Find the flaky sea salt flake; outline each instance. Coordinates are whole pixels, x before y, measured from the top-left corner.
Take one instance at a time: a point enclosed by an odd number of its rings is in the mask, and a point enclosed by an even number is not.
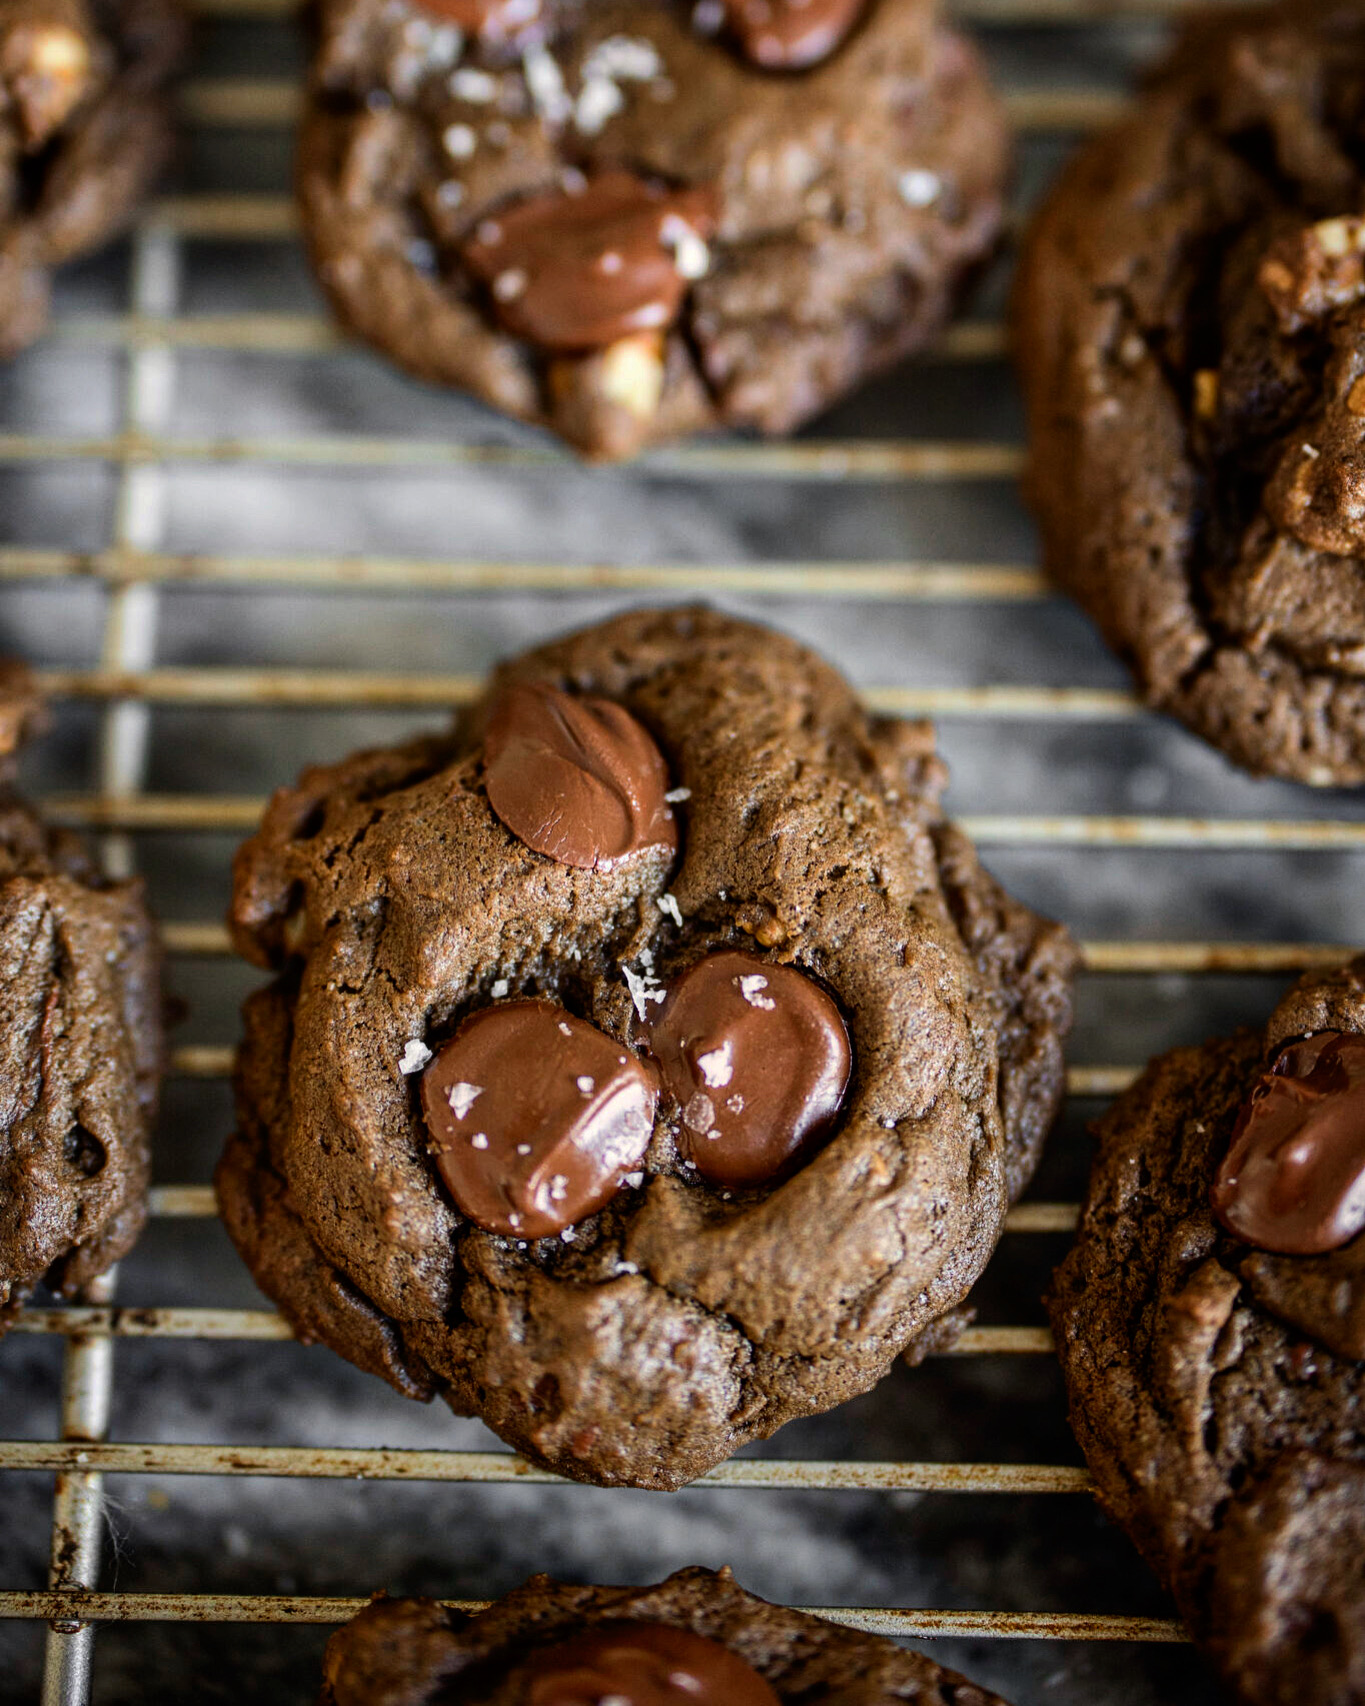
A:
[[[617,81],[649,81],[663,73],[663,63],[654,44],[650,40],[618,34],[605,39],[590,52],[583,64],[582,74],[585,80],[599,77]]]
[[[430,64],[437,69],[449,68],[459,60],[464,46],[462,31],[455,24],[440,24],[433,30],[427,49],[427,57]]]
[[[544,46],[535,46],[528,49],[523,56],[523,71],[533,106],[542,123],[561,124],[573,111],[573,104],[566,91],[561,68],[551,53]]]
[[[471,126],[461,123],[455,123],[448,126],[443,133],[442,140],[444,149],[453,159],[466,160],[472,157],[477,147],[477,136]]]
[[[672,250],[675,268],[681,278],[693,281],[703,278],[710,269],[710,251],[705,241],[686,221],[676,214],[667,214],[661,222],[660,237],[663,246]]]
[[[620,967],[639,1018],[643,1021],[648,1017],[648,1002],[661,1002],[665,997],[665,991],[658,985],[658,981],[648,969],[641,974],[623,963]]]
[[[623,108],[625,100],[617,84],[605,78],[595,77],[585,80],[574,108],[574,125],[581,135],[594,136],[600,133],[610,118]]]
[[[420,1039],[411,1039],[406,1043],[404,1052],[399,1062],[399,1072],[406,1076],[422,1071],[430,1062],[433,1057],[432,1052]]]
[[[712,1088],[722,1087],[729,1084],[733,1076],[733,1054],[731,1041],[727,1038],[720,1046],[697,1057],[697,1066],[705,1083]]]
[[[462,1120],[467,1117],[478,1097],[483,1094],[483,1087],[461,1081],[451,1085],[447,1092],[447,1099],[455,1118]]]
[[[900,174],[897,186],[901,200],[910,208],[924,208],[932,205],[942,193],[942,183],[937,174],[922,168],[912,168]]]
[[[497,99],[499,91],[498,79],[487,72],[473,68],[463,68],[454,72],[449,81],[450,92],[458,98],[474,104],[491,103]]]

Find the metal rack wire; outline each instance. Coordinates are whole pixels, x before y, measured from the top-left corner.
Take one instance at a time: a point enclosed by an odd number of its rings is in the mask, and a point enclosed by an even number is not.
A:
[[[389,437],[187,437],[169,433],[178,351],[217,350],[279,357],[328,355],[343,341],[318,314],[185,314],[178,309],[182,246],[198,240],[277,241],[294,233],[294,210],[286,197],[251,193],[162,199],[136,230],[127,313],[59,319],[54,341],[123,352],[127,373],[119,429],[109,436],[0,433],[0,466],[109,465],[119,480],[113,535],[96,551],[0,544],[0,583],[91,582],[104,589],[104,636],[96,668],[45,670],[48,694],[98,704],[102,729],[95,790],[45,802],[54,819],[99,831],[110,872],[131,870],[136,832],[237,832],[253,826],[263,802],[251,796],[146,792],[149,723],[156,706],[443,708],[468,698],[477,683],[468,675],[276,668],[157,667],[157,626],[164,594],[188,586],[293,588],[301,592],[662,592],[833,600],[1037,602],[1047,591],[1034,565],[938,562],[619,564],[169,552],[163,548],[165,470],[187,463],[407,470],[495,464],[516,471],[555,463],[555,451],[530,443],[435,442]],[[475,1483],[553,1480],[505,1452],[110,1442],[115,1341],[133,1338],[270,1341],[290,1338],[274,1312],[200,1307],[118,1308],[111,1273],[77,1305],[29,1309],[15,1331],[66,1339],[60,1439],[0,1441],[0,1471],[55,1471],[49,1587],[0,1592],[0,1617],[47,1622],[46,1706],[73,1706],[90,1700],[93,1630],[104,1621],[336,1622],[350,1615],[362,1600],[298,1595],[102,1592],[99,1549],[104,1475],[267,1476]],[[784,444],[706,442],[656,452],[646,460],[646,475],[791,481],[946,482],[1011,479],[1021,464],[1017,442],[804,439]],[[979,845],[1349,852],[1365,849],[1365,821],[1311,818],[995,814],[962,820]],[[730,1489],[1078,1494],[1090,1486],[1085,1472],[1069,1465],[737,1459],[712,1472],[706,1483]],[[1182,1636],[1166,1618],[864,1607],[825,1607],[823,1615],[888,1634],[1172,1642]],[[995,684],[976,687],[871,687],[866,696],[881,711],[962,718],[1129,722],[1145,714],[1124,690]],[[1086,969],[1106,975],[1286,973],[1338,961],[1347,950],[1329,942],[1119,941],[1085,943]],[[287,126],[297,110],[297,88],[286,81],[192,81],[182,96],[186,122],[201,127]],[[975,23],[1005,28],[1175,12],[1181,0],[960,0],[955,11]],[[1012,91],[1015,121],[1036,131],[1080,130],[1111,117],[1123,100],[1109,87]],[[968,1330],[949,1354],[1040,1357],[1052,1349],[1045,1328],[990,1326]],[[223,927],[204,918],[167,927],[170,953],[203,960],[230,952]],[[998,359],[1004,340],[999,324],[975,320],[953,330],[946,354],[962,364]],[[1066,1231],[1075,1221],[1074,1203],[1030,1201],[1013,1211],[1010,1237]],[[188,1220],[214,1212],[206,1185],[169,1185],[153,1192],[154,1215]],[[229,1073],[228,1039],[177,1050],[172,1071],[204,1079]],[[1100,1099],[1121,1089],[1135,1069],[1129,1062],[1072,1069],[1072,1094]],[[293,0],[196,0],[200,13],[238,20],[286,15]]]

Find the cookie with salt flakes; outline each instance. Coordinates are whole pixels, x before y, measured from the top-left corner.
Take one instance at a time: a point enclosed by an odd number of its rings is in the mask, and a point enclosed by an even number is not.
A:
[[[944,779],[928,726],[870,717],[834,670],[788,638],[704,609],[629,614],[506,663],[450,734],[312,769],[277,796],[237,859],[231,926],[240,951],[278,976],[249,1002],[237,1069],[238,1129],[217,1175],[223,1217],[254,1275],[296,1327],[410,1393],[477,1414],[529,1459],[581,1480],[675,1488],[782,1424],[867,1390],[895,1361],[949,1341],[1058,1106],[1075,955],[1066,933],[1005,896],[937,806]]]
[[[547,427],[590,458],[625,458],[651,443],[719,426],[785,433],[941,330],[965,276],[991,251],[1000,224],[1008,148],[1002,110],[970,45],[940,23],[933,0],[657,0],[323,0],[297,176],[305,231],[317,274],[344,326],[420,377],[475,394],[506,414]]]

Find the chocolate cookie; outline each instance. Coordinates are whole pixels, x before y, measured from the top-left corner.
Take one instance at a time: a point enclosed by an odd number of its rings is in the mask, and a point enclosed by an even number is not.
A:
[[[318,275],[344,325],[420,377],[473,392],[507,414],[547,426],[590,457],[626,457],[650,442],[721,425],[786,433],[871,373],[927,342],[943,325],[964,275],[992,249],[999,223],[1008,149],[1002,111],[970,46],[939,24],[929,0],[321,0],[320,35],[301,147],[299,181],[305,231]]]
[[[1358,6],[1325,0],[1211,15],[1191,25],[1132,117],[1085,148],[1061,178],[1024,243],[1016,305],[1018,357],[1028,401],[1031,443],[1027,490],[1040,519],[1050,572],[1079,599],[1135,673],[1146,701],[1179,717],[1246,767],[1325,786],[1365,781],[1365,277],[1365,15]]]
[[[470,1619],[430,1599],[377,1599],[329,1639],[319,1706],[420,1706],[453,1699],[476,1706],[560,1706],[611,1699],[625,1706],[772,1706],[788,1700],[811,1706],[1005,1706],[999,1697],[894,1642],[769,1603],[739,1588],[728,1570],[682,1569],[653,1587],[631,1588],[570,1586],[539,1575]]]
[[[11,355],[38,336],[46,322],[51,269],[106,242],[125,225],[169,157],[172,132],[164,88],[185,47],[186,27],[177,0],[0,0],[0,357]]]
[[[928,726],[868,718],[838,674],[790,639],[704,609],[632,613],[506,664],[452,734],[318,768],[274,797],[260,831],[237,855],[231,925],[240,952],[281,975],[248,1002],[237,1074],[239,1126],[217,1174],[222,1215],[249,1267],[301,1336],[321,1339],[405,1392],[477,1414],[529,1458],[579,1480],[675,1488],[793,1417],[822,1410],[872,1386],[907,1347],[923,1347],[972,1286],[999,1236],[1006,1207],[1030,1174],[1061,1094],[1074,950],[1065,933],[1006,897],[937,807],[944,776]]]
[[[1172,1592],[1196,1640],[1207,1646],[1239,1698],[1253,1706],[1359,1706],[1365,1692],[1365,970],[1363,957],[1336,974],[1306,976],[1277,1006],[1263,1035],[1249,1031],[1160,1057],[1106,1115],[1078,1242],[1058,1272],[1050,1303],[1075,1426],[1107,1511],[1124,1526]]]
[[[15,747],[36,720],[38,705],[28,673],[15,664],[0,664],[0,1083],[0,1335],[38,1280],[69,1296],[130,1250],[145,1222],[151,1128],[163,1056],[159,948],[139,883],[101,879],[73,836],[46,828],[9,785]]]

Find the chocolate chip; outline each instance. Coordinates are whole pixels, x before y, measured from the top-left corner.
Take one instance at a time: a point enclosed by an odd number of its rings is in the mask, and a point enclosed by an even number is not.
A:
[[[866,0],[724,0],[729,24],[748,60],[766,69],[797,70],[809,68],[830,56],[851,31],[863,9]]]
[[[1256,1084],[1237,1118],[1229,1148],[1210,1189],[1213,1210],[1227,1230],[1258,1249],[1283,1254],[1319,1254],[1342,1247],[1365,1228],[1365,1037],[1327,1030],[1286,1046]]]
[[[594,1706],[609,1700],[623,1706],[778,1706],[778,1698],[764,1678],[730,1648],[687,1630],[660,1623],[623,1621],[604,1624],[536,1653],[526,1667],[525,1706]]]
[[[579,192],[558,191],[531,197],[479,223],[461,252],[467,268],[488,286],[494,313],[508,331],[554,353],[604,348],[631,333],[665,328],[675,321],[690,279],[705,270],[705,243],[715,226],[715,196],[707,189],[669,191],[623,170],[610,170],[590,179]]]
[[[837,1007],[822,988],[797,970],[726,949],[699,961],[673,985],[650,1027],[650,1048],[660,1065],[663,1082],[682,1110],[681,1150],[703,1176],[726,1186],[760,1185],[789,1171],[808,1155],[834,1124],[849,1078],[851,1054],[846,1028]]]
[[[466,1020],[425,1071],[421,1085],[423,1112],[441,1174],[461,1212],[485,1230],[528,1240],[561,1232],[605,1205],[643,1155],[651,1139],[657,1093],[650,1073],[623,1045],[550,1001],[531,999],[487,1007]]]
[[[503,694],[492,711],[485,736],[486,791],[494,813],[525,845],[561,863],[584,869],[600,868],[647,849],[677,849],[677,824],[665,797],[670,784],[666,764],[650,734],[624,707],[602,698],[579,698],[543,685],[517,685]]]

